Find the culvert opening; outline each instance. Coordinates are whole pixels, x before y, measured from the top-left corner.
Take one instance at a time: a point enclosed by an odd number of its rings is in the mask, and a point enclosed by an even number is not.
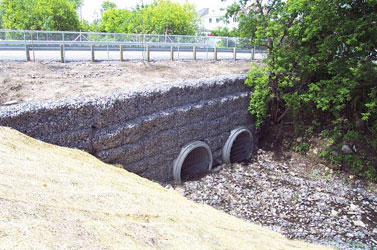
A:
[[[251,132],[247,128],[241,127],[231,131],[231,133],[223,148],[222,156],[224,163],[234,163],[249,160],[252,154],[253,144],[253,137]]]
[[[179,183],[183,181],[186,181],[194,179],[197,177],[202,175],[207,172],[212,168],[212,164],[213,160],[211,151],[209,147],[206,143],[199,141],[195,141],[183,147],[177,159],[174,161],[173,172],[175,182]]]

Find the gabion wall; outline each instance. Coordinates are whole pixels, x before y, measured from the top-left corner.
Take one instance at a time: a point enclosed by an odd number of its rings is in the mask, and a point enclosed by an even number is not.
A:
[[[199,140],[208,144],[213,152],[214,164],[221,164],[221,150],[229,135],[231,130],[239,126],[246,126],[254,133],[254,123],[247,109],[249,100],[249,89],[244,84],[245,74],[199,80],[177,82],[160,85],[142,91],[124,92],[117,92],[105,97],[95,97],[32,102],[0,107],[0,125],[14,128],[30,136],[52,144],[85,150],[107,163],[122,164],[124,168],[147,178],[161,182],[170,182],[173,177],[173,161],[178,155],[182,146],[192,141]]]

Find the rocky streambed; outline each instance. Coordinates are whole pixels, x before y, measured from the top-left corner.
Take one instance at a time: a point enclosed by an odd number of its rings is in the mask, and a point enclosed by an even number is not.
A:
[[[335,172],[321,164],[310,169],[305,163],[298,164],[294,160],[283,162],[275,161],[271,152],[259,150],[255,159],[247,163],[220,166],[211,173],[195,180],[186,182],[181,185],[167,187],[173,188],[189,199],[209,205],[250,222],[268,227],[292,239],[299,239],[320,244],[329,245],[341,249],[377,249],[377,192],[375,187],[360,180],[356,180],[351,176]]]

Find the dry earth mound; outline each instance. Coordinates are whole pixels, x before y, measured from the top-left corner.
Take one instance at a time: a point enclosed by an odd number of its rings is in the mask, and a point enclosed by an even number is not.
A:
[[[38,141],[9,128],[0,127],[0,249],[76,249],[80,248],[91,249],[318,249],[325,248],[298,241],[292,241],[273,231],[248,223],[207,206],[194,203],[181,196],[177,192],[163,188],[159,185],[119,168],[103,163],[87,153],[77,150],[55,146]]]
[[[250,70],[250,61],[241,60],[237,61],[173,61],[166,61],[146,63],[136,61],[122,62],[100,62],[96,63],[80,62],[72,62],[64,64],[57,62],[0,62],[0,105],[19,103],[26,101],[62,98],[71,98],[81,96],[100,96],[113,93],[118,90],[126,91],[133,90],[141,90],[153,86],[159,86],[167,82],[206,78],[217,76],[244,73]]]

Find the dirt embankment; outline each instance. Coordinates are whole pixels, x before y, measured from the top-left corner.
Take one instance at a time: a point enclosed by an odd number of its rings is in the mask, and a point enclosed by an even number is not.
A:
[[[270,230],[248,223],[207,206],[189,201],[174,191],[165,189],[159,185],[130,173],[122,169],[103,163],[90,155],[81,151],[59,147],[38,141],[9,128],[0,127],[0,249],[76,249],[80,248],[89,249],[325,249],[321,247],[298,241],[288,240],[281,235]]]
[[[5,104],[12,104],[26,101],[72,97],[102,95],[111,93],[117,90],[141,90],[150,86],[167,82],[212,77],[222,75],[245,73],[250,69],[250,61],[220,61],[216,62],[212,61],[165,61],[146,63],[134,61],[121,63],[119,62],[100,62],[96,63],[82,62],[73,62],[65,64],[57,62],[2,62],[0,65],[0,105]]]

